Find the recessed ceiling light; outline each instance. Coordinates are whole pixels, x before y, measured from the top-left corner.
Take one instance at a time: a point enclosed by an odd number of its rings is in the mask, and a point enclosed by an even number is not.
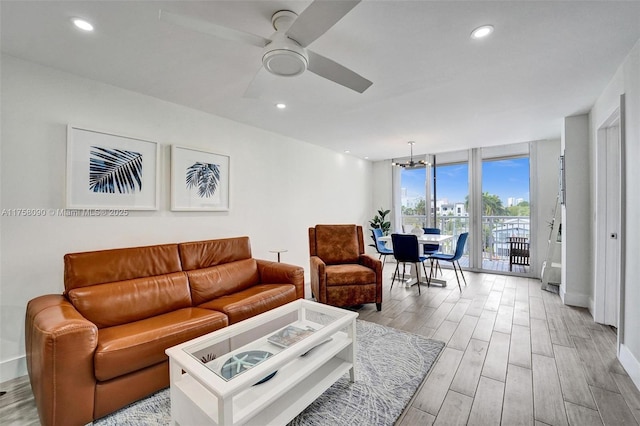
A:
[[[276,106],[278,109],[284,109],[286,108],[286,104],[282,103],[277,103]]]
[[[348,154],[349,152],[350,154],[350,150],[345,150],[344,152]]]
[[[494,30],[494,27],[491,25],[483,25],[473,30],[471,34],[471,38],[476,39],[480,39],[490,35]]]
[[[73,18],[72,21],[73,23],[77,28],[88,32],[93,31],[94,27],[91,23],[83,19],[79,18]]]

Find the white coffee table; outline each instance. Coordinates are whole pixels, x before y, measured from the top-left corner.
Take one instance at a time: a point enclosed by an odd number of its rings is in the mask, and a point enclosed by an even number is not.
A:
[[[306,300],[300,299],[286,305],[166,350],[170,363],[171,418],[174,424],[189,425],[285,425],[348,371],[351,382],[355,381],[356,332],[355,321],[357,313]],[[284,348],[266,340],[290,324],[300,329],[313,328],[308,336]],[[273,376],[264,382],[257,384],[275,372]]]

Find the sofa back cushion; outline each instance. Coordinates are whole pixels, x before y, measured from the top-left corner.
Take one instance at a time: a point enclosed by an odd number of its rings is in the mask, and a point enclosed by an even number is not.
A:
[[[108,283],[146,277],[151,277],[182,271],[177,243],[151,246],[116,249],[80,253],[66,254],[64,258],[64,284],[66,293],[73,289],[98,284]]]
[[[256,260],[251,258],[227,263],[211,267],[187,271],[188,278],[191,288],[191,295],[194,305],[196,306],[216,298],[241,291],[259,283],[260,279]]]
[[[315,229],[310,227],[309,235],[311,256],[316,255],[322,259],[326,264],[358,263],[359,255],[364,252],[362,232],[361,227],[354,225],[316,225]]]
[[[176,272],[169,274],[121,281],[74,288],[68,291],[68,298],[79,312],[99,328],[109,327],[132,322],[188,307],[192,305],[188,281],[185,272]]]
[[[192,242],[183,243],[179,244],[179,251],[183,269],[185,271],[206,268],[227,263],[251,258],[251,250],[249,237],[241,237]]]

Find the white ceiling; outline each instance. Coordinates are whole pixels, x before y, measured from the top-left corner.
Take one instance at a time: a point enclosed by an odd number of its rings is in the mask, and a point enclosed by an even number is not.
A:
[[[222,40],[157,20],[159,9],[192,16],[268,38],[274,32],[269,18],[277,10],[288,9],[300,14],[311,1],[4,1],[0,2],[2,51],[11,55],[210,113],[339,151],[350,150],[352,155],[377,160],[408,155],[407,141],[415,140],[414,154],[430,153],[559,137],[562,117],[587,112],[636,42],[640,39],[640,1],[432,1],[364,0],[309,47],[373,81],[373,85],[361,95],[309,72],[295,78],[273,78],[258,100],[242,97],[261,64],[261,50],[255,47]],[[70,17],[81,16],[95,23],[95,31],[87,35],[71,28]],[[470,31],[483,24],[493,24],[496,30],[488,40],[470,40]],[[287,102],[288,109],[276,110],[275,102]]]

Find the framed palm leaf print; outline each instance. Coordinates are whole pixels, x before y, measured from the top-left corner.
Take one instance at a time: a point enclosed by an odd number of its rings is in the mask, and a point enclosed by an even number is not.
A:
[[[176,211],[229,211],[229,193],[230,189],[229,180],[230,160],[229,156],[190,148],[172,145],[171,152],[171,210]]]
[[[103,209],[158,210],[159,145],[155,142],[112,134],[107,132],[86,129],[68,125],[67,131],[66,207],[70,209]]]

